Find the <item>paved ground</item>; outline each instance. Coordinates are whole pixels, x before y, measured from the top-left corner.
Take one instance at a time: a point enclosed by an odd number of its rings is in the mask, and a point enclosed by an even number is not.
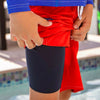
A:
[[[0,50],[0,73],[7,72],[13,70],[17,70],[21,69],[26,68],[25,52],[25,49],[23,48],[19,48],[16,42],[10,40],[10,35],[8,34],[6,35],[7,41],[7,50]],[[99,56],[100,54],[100,36],[94,35],[88,35],[88,40],[80,42],[79,43],[79,50],[77,58],[78,56],[78,59],[86,57],[97,56]]]
[[[5,72],[17,70],[26,69],[25,53],[25,49],[23,48],[19,48],[16,42],[11,41],[10,39],[10,35],[6,35],[7,41],[7,45],[8,49],[6,50],[0,50],[0,73],[4,73]],[[78,59],[90,57],[95,56],[100,56],[100,36],[92,35],[88,35],[88,40],[80,42],[79,41],[79,46]],[[92,81],[86,81],[86,82],[88,85],[89,88],[92,83],[93,88],[95,85],[99,86],[99,87],[91,90],[89,89],[84,93],[80,93],[77,95],[71,97],[70,100],[81,100],[79,99],[84,100],[99,100],[100,97],[99,92],[100,94],[100,78],[96,79],[96,77],[94,81],[94,77]],[[24,100],[28,100],[29,96],[30,95],[19,95],[15,97],[13,97],[9,100],[23,100],[24,97]],[[98,77],[100,76],[99,70],[96,70],[99,72],[95,72]],[[91,75],[90,73],[84,74],[85,75],[90,77]],[[86,77],[85,79],[87,79]],[[92,73],[93,75],[93,72]]]

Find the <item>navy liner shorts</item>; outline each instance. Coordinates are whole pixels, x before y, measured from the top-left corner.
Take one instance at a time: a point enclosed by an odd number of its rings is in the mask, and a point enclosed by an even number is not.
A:
[[[65,47],[61,47],[51,46],[42,45],[40,46],[36,46],[35,48],[29,49],[26,47],[25,46],[26,59],[28,72],[29,82],[30,87],[34,90],[38,92],[45,93],[51,93],[56,92],[59,88],[60,90],[62,79],[64,67],[65,53]]]

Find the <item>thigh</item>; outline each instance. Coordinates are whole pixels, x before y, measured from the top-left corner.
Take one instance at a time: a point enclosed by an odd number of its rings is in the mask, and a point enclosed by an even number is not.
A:
[[[42,45],[40,46],[36,46],[36,47],[32,49],[28,49],[27,47],[25,48],[26,52],[26,58],[28,71],[29,79],[29,84],[31,88],[39,92],[44,93],[51,93],[56,91],[60,89],[61,85],[62,78],[63,74],[64,63],[65,55],[65,47],[61,47],[51,46]]]

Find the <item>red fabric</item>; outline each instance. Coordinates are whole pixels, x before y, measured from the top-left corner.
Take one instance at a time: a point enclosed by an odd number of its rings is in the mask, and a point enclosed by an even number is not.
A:
[[[84,89],[81,77],[79,66],[77,56],[79,45],[80,44],[76,41],[72,40],[71,43],[71,47],[67,48],[66,46],[65,51],[65,58],[64,69],[62,82],[60,90],[60,92],[68,89],[72,89],[73,92],[78,92],[82,90],[84,90]]]
[[[44,45],[55,46],[68,46],[69,48],[70,44],[70,34],[72,29],[74,29],[73,26],[73,22],[75,15],[76,17],[75,11],[75,7],[52,7],[48,6],[50,7],[44,6],[30,6],[31,11],[32,11],[37,14],[41,16],[42,17],[46,18],[50,18],[54,19],[49,21],[52,21],[53,24],[51,26],[47,27],[46,27],[39,25],[38,30],[38,31],[40,35],[40,36],[44,38],[44,42],[43,43]]]
[[[54,46],[61,46],[66,47],[65,50],[65,59],[64,70],[63,75],[62,82],[60,90],[60,92],[68,89],[72,89],[73,92],[77,92],[82,90],[84,89],[83,86],[80,71],[78,62],[77,58],[78,48],[79,50],[79,45],[78,41],[75,41],[70,39],[71,30],[73,30],[73,24],[76,19],[78,15],[77,14],[77,6],[71,6],[73,7],[68,6],[64,7],[58,7],[42,6],[30,6],[31,11],[32,11],[37,14],[44,18],[51,18],[54,20],[49,20],[53,22],[52,26],[46,27],[39,25],[38,30],[40,36],[44,38],[44,40],[43,45]]]

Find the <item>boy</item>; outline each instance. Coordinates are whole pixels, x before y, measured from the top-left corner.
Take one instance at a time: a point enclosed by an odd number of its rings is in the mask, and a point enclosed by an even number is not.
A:
[[[11,38],[14,42],[15,41],[14,39],[16,36],[16,40],[20,48],[25,46],[27,64],[29,77],[30,89],[30,100],[68,100],[71,94],[71,92],[77,92],[83,90],[83,86],[79,69],[79,67],[77,59],[77,54],[79,46],[78,41],[83,41],[87,32],[88,32],[91,24],[92,15],[93,7],[93,0],[48,0],[16,0],[7,0],[8,6],[8,12],[10,16],[10,28]],[[84,10],[83,8],[84,5]]]

